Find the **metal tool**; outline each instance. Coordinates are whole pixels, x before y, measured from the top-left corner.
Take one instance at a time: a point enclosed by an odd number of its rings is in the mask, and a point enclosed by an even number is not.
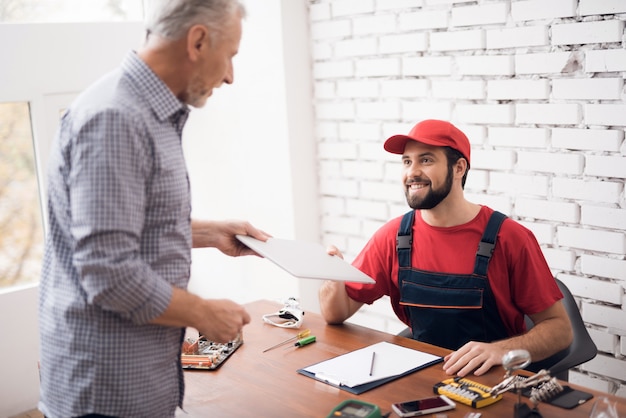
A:
[[[302,331],[295,336],[288,339],[268,348],[262,351],[266,352],[273,349],[288,343],[294,340],[298,340],[303,338],[309,335],[311,331],[309,330],[311,329],[307,329]]]

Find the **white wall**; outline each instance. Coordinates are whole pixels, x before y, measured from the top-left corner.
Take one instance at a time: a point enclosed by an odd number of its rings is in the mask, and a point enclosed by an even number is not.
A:
[[[313,129],[312,88],[306,1],[302,0],[247,1],[248,16],[244,22],[242,42],[235,60],[235,83],[218,89],[203,109],[194,110],[186,127],[184,142],[192,187],[193,216],[197,218],[218,219],[245,219],[276,237],[318,242],[320,238],[316,178],[316,153]],[[276,300],[303,296],[300,304],[308,310],[318,308],[316,284],[294,278],[268,261],[257,257],[228,258],[213,249],[195,249],[193,256],[191,290],[205,297],[226,297],[242,303],[261,298]]]
[[[406,133],[419,119],[434,118],[452,120],[466,132],[472,143],[472,162],[465,193],[471,201],[489,205],[519,220],[536,234],[553,273],[566,283],[579,302],[583,316],[600,351],[597,357],[570,374],[570,381],[626,397],[626,197],[623,189],[626,178],[626,98],[624,94],[626,2],[622,0],[529,0],[523,1],[411,0],[310,0],[313,64],[323,240],[337,244],[350,257],[355,256],[376,228],[408,210],[399,182],[400,159],[383,151],[382,142],[391,134]],[[393,332],[398,325],[386,299],[353,318],[360,323]]]

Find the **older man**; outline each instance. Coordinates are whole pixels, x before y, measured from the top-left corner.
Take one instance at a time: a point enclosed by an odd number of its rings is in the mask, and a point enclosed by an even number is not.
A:
[[[79,96],[63,116],[50,159],[48,209],[50,223],[40,290],[41,371],[41,409],[47,417],[172,417],[183,399],[184,385],[179,356],[185,327],[194,327],[210,340],[224,342],[235,338],[251,319],[243,307],[229,300],[205,300],[185,290],[190,276],[191,247],[214,247],[231,256],[253,254],[234,237],[243,233],[265,241],[267,235],[244,221],[191,221],[190,188],[180,137],[191,106],[202,107],[215,88],[234,80],[232,59],[238,52],[245,10],[237,0],[150,0],[145,44],[138,52],[130,52],[119,68],[101,79]]]

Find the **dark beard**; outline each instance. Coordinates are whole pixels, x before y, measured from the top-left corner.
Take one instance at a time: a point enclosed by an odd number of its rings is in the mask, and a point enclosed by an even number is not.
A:
[[[412,199],[409,194],[409,190],[405,190],[405,195],[409,206],[414,210],[421,209],[431,209],[435,207],[448,196],[451,190],[453,178],[451,167],[448,167],[448,171],[445,183],[439,190],[432,189],[432,182],[431,185],[431,189],[423,199],[413,197]]]

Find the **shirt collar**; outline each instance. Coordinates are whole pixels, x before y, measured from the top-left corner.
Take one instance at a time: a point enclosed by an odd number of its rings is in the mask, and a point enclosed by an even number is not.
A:
[[[139,85],[144,93],[144,98],[154,111],[158,119],[161,121],[174,117],[178,118],[183,115],[183,122],[190,111],[189,107],[178,99],[169,88],[152,70],[138,55],[135,51],[128,53],[122,64],[123,71]]]

